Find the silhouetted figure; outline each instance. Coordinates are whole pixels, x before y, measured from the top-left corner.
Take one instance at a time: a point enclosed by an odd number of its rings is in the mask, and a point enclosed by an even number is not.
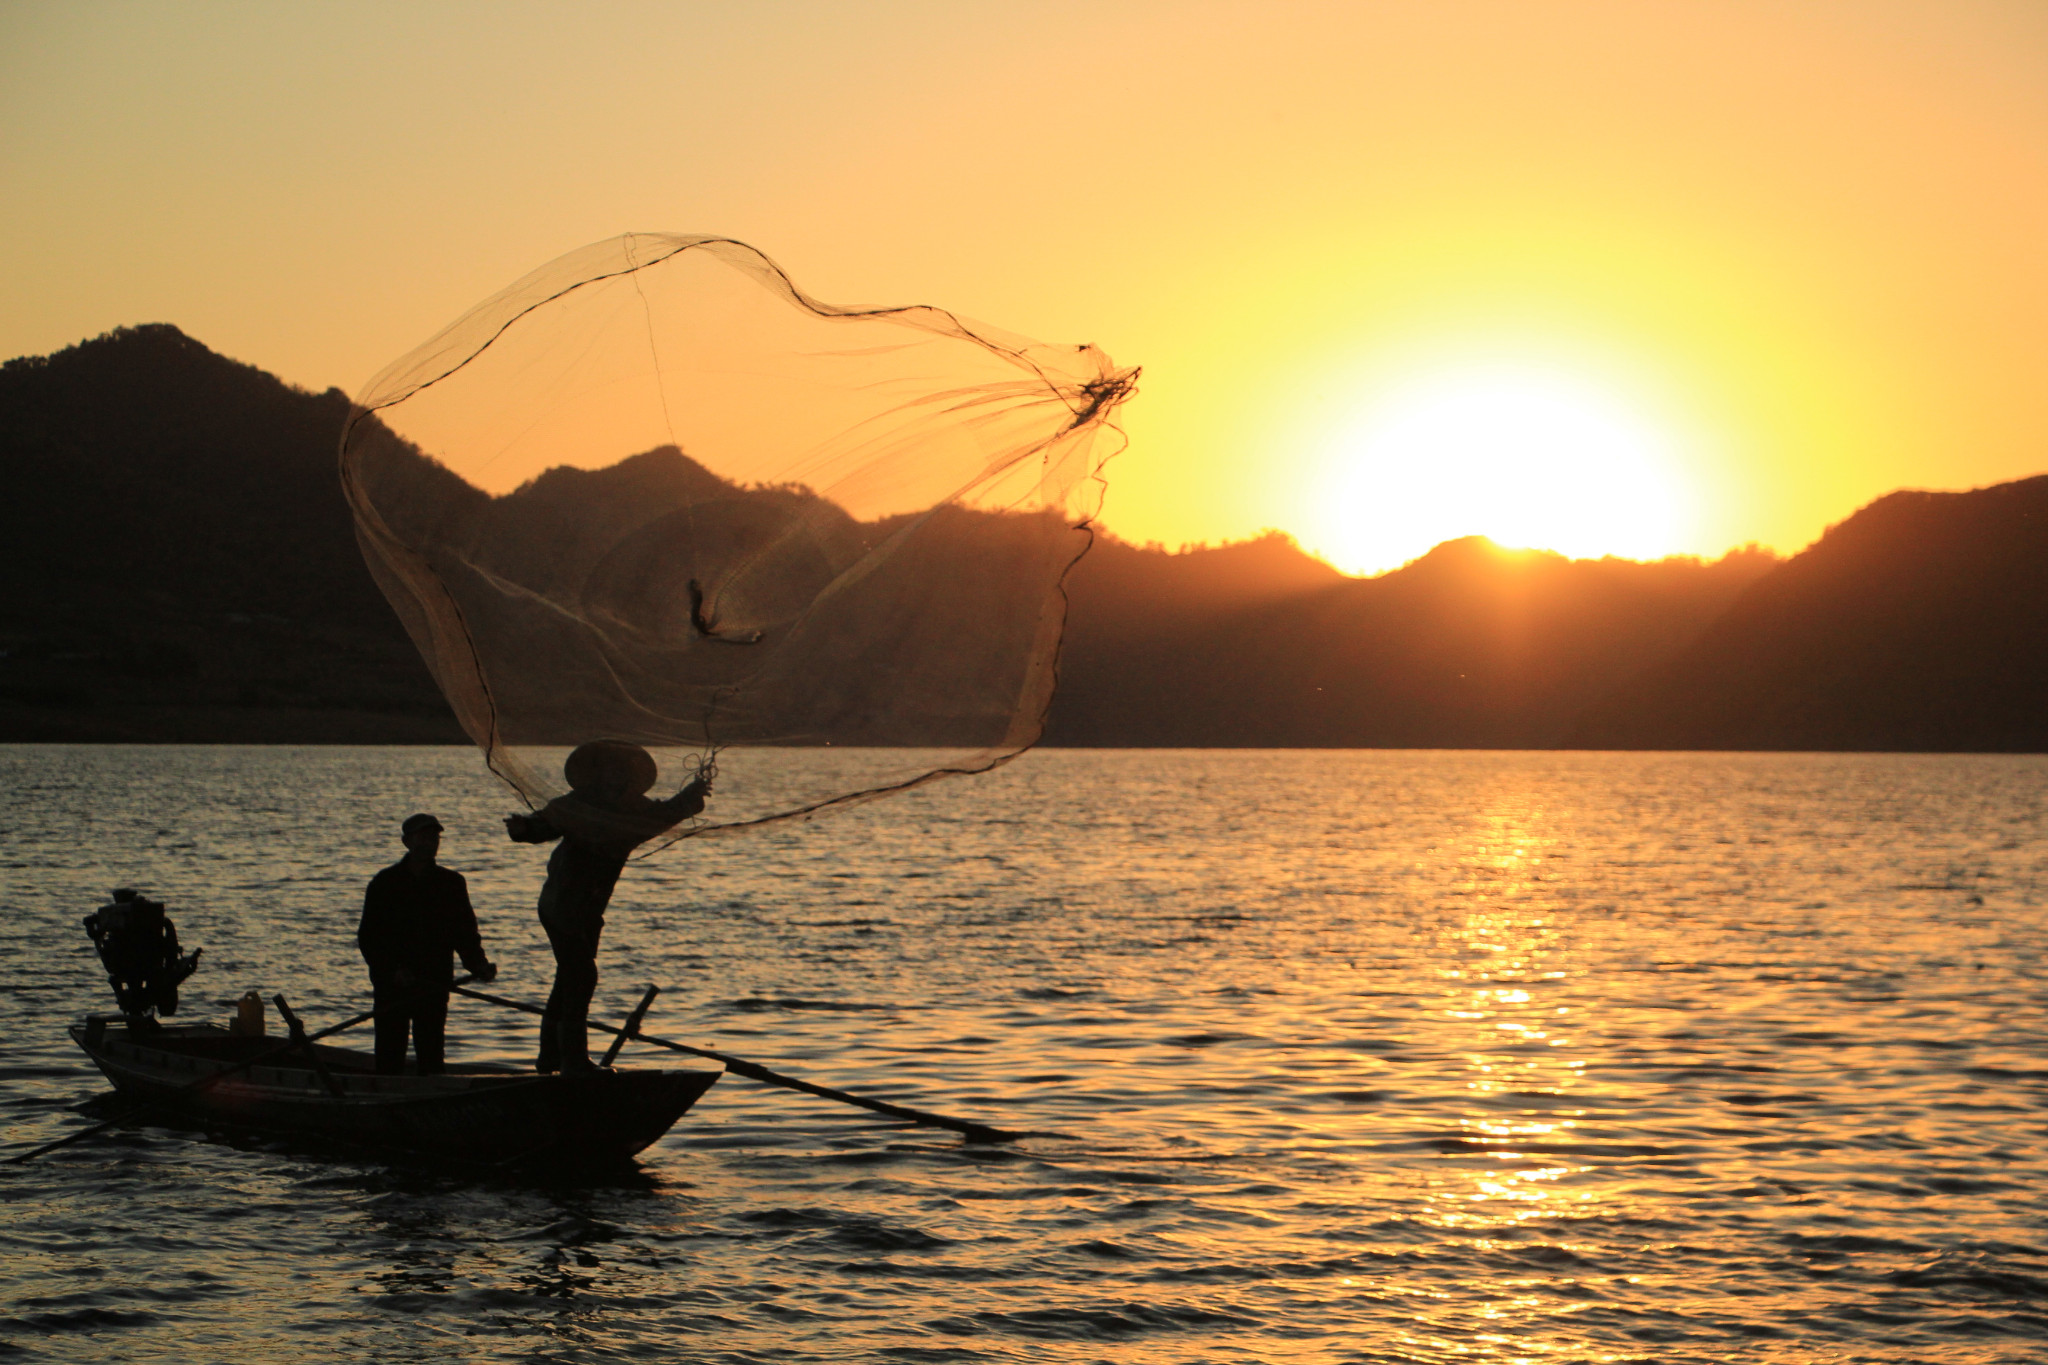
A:
[[[108,973],[120,1009],[134,1025],[153,1026],[152,1013],[173,1016],[178,1008],[178,985],[194,972],[201,950],[181,955],[176,929],[162,904],[125,887],[112,892],[113,901],[82,920]]]
[[[410,815],[401,826],[406,853],[400,862],[379,872],[367,886],[357,942],[370,971],[374,995],[375,1063],[378,1074],[402,1073],[409,1033],[419,1075],[437,1074],[444,1070],[446,1012],[455,954],[479,981],[492,981],[497,971],[484,952],[463,876],[436,863],[442,827],[432,814]]]
[[[506,833],[517,842],[542,843],[559,839],[539,900],[539,915],[558,964],[542,1023],[537,1069],[543,1072],[594,1070],[587,1051],[587,1014],[598,980],[596,958],[606,910],[618,878],[634,848],[703,810],[710,784],[700,775],[666,800],[653,800],[644,795],[658,776],[655,761],[641,746],[617,741],[597,741],[577,747],[564,766],[571,791],[532,814],[507,816]]]

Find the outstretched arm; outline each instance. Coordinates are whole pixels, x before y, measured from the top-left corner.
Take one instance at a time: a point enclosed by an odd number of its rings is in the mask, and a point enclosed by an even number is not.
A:
[[[694,778],[670,798],[658,803],[668,814],[679,820],[695,816],[703,810],[710,792],[710,784],[703,776]]]
[[[531,843],[546,843],[561,837],[561,833],[540,813],[522,813],[504,817],[504,824],[509,838],[516,842]]]

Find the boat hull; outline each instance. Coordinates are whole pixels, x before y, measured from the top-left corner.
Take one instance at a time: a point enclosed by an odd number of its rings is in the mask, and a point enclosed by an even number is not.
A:
[[[121,1095],[207,1123],[310,1135],[364,1146],[491,1164],[533,1161],[546,1165],[614,1164],[626,1161],[664,1135],[722,1073],[718,1071],[626,1070],[574,1077],[544,1075],[486,1063],[451,1067],[441,1076],[377,1075],[368,1054],[317,1044],[311,1048],[325,1075],[298,1052],[243,1068],[204,1085],[195,1084],[278,1046],[279,1039],[239,1037],[214,1024],[183,1024],[144,1031],[87,1022],[72,1026],[71,1035]]]

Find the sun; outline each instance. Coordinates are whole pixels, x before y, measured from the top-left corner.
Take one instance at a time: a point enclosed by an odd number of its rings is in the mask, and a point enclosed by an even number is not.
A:
[[[1445,540],[1481,534],[1506,547],[1552,550],[1573,557],[1657,558],[1678,552],[1691,538],[1693,511],[1685,441],[1680,432],[1607,382],[1563,368],[1536,363],[1498,362],[1431,370],[1381,386],[1363,397],[1329,442],[1311,526],[1301,537],[1308,547],[1352,572],[1375,572],[1407,563]]]

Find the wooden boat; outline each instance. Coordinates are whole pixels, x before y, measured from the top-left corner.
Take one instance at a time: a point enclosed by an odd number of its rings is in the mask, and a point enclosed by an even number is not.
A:
[[[69,1032],[121,1095],[206,1123],[305,1134],[352,1144],[485,1163],[605,1164],[623,1162],[660,1138],[723,1073],[715,1070],[626,1070],[579,1076],[544,1075],[494,1063],[451,1064],[443,1075],[377,1075],[370,1054],[317,1042],[254,1065],[237,1065],[281,1047],[278,1037],[242,1036],[214,1023],[179,1023],[138,1030],[117,1017],[89,1016]]]

